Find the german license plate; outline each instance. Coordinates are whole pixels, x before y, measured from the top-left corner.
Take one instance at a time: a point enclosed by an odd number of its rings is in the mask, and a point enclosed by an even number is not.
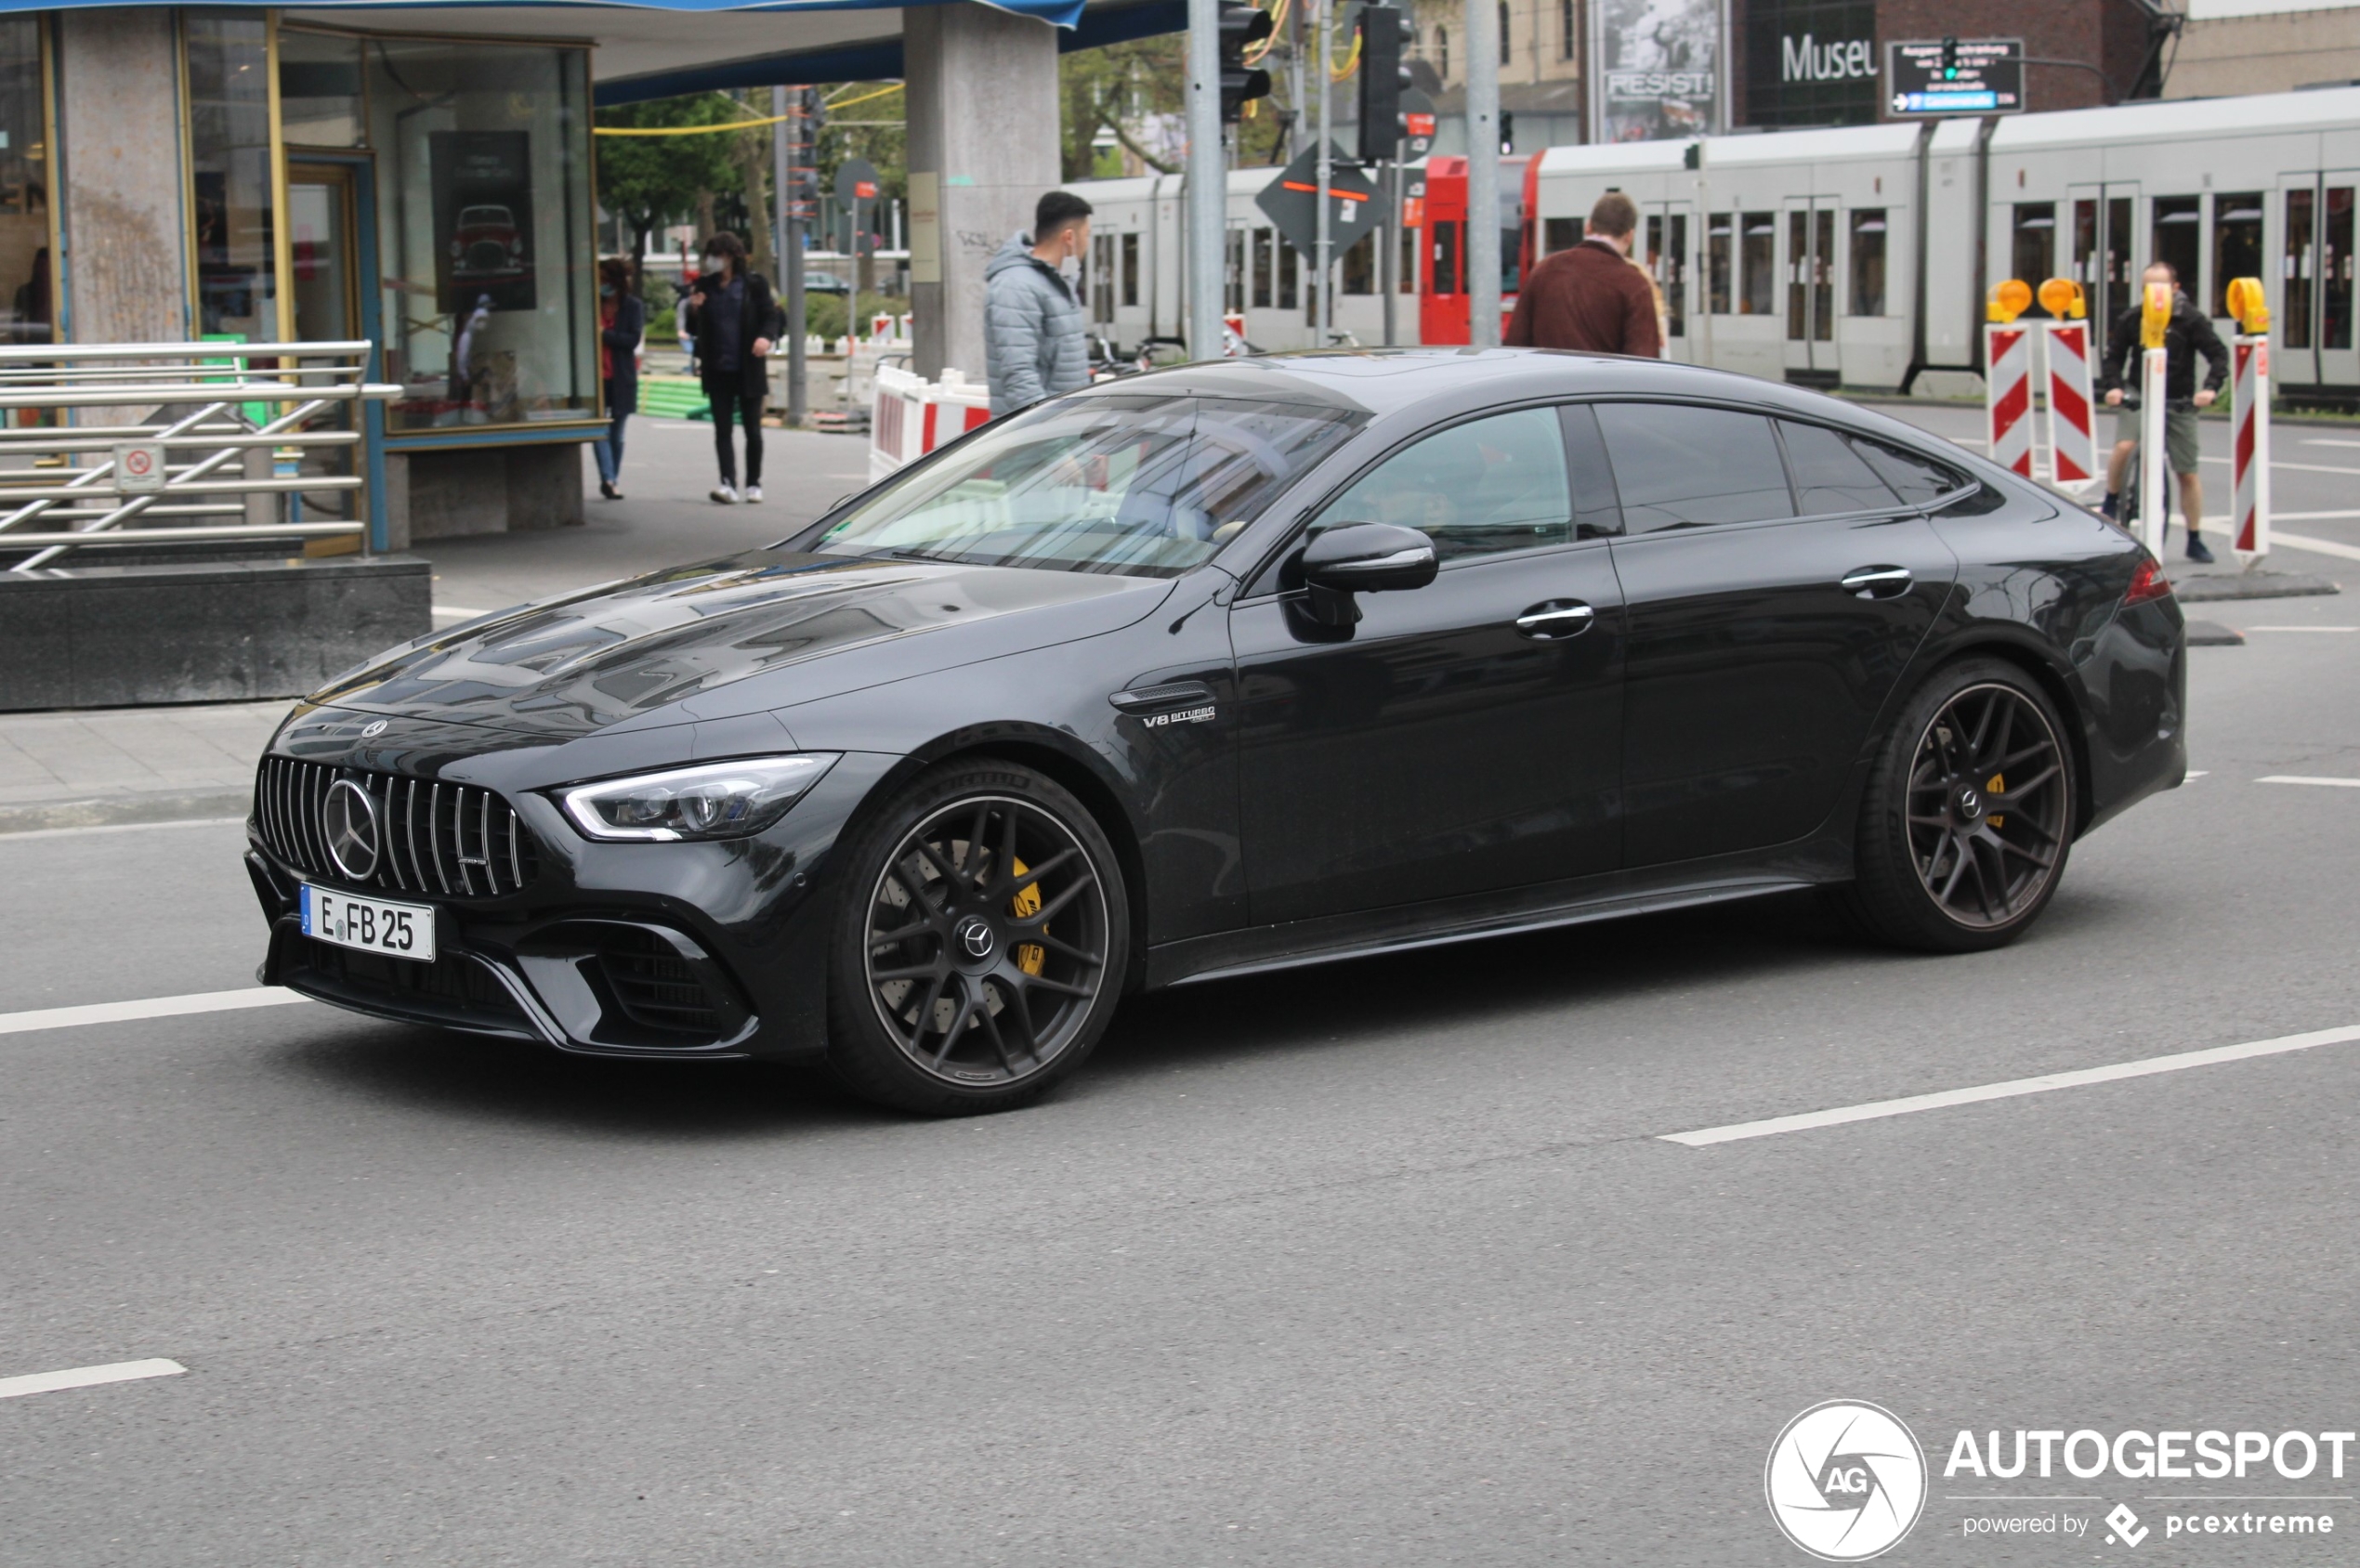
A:
[[[334,945],[401,959],[430,962],[436,958],[434,908],[361,896],[305,883],[300,889],[301,930],[308,935]]]

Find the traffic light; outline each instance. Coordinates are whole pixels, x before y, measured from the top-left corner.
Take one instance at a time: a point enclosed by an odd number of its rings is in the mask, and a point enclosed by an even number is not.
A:
[[[1245,59],[1248,48],[1270,37],[1275,29],[1270,12],[1237,0],[1221,0],[1217,20],[1219,55],[1220,114],[1224,124],[1235,124],[1239,121],[1245,102],[1268,97],[1273,84],[1268,71],[1249,65]]]
[[[1389,5],[1369,5],[1359,13],[1360,49],[1357,156],[1363,164],[1393,161],[1397,155],[1403,132],[1401,93],[1412,84],[1411,72],[1402,63],[1405,47],[1415,39],[1415,24],[1401,9]]]
[[[1946,81],[1956,80],[1960,75],[1959,54],[1959,40],[1954,36],[1947,36],[1942,40],[1939,68],[1939,78]]]

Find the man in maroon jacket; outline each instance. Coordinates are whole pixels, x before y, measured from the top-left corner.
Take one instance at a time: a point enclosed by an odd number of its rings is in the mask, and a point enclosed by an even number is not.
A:
[[[1521,292],[1505,334],[1506,345],[1657,357],[1662,349],[1653,290],[1645,274],[1629,259],[1638,216],[1632,200],[1619,191],[1609,191],[1594,204],[1581,242],[1540,261]]]

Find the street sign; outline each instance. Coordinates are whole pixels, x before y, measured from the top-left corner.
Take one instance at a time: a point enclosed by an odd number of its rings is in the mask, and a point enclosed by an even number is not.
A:
[[[877,199],[879,176],[874,167],[864,159],[847,158],[839,163],[835,182],[835,196],[838,201],[848,205],[856,201],[868,202]]]
[[[1407,88],[1398,95],[1403,125],[1402,142],[1399,158],[1403,163],[1414,163],[1429,154],[1436,135],[1436,109],[1430,96],[1416,88]]]
[[[1306,149],[1258,194],[1256,202],[1297,252],[1309,258],[1316,253],[1318,215],[1318,162],[1315,150]],[[1363,169],[1331,149],[1329,199],[1330,257],[1337,257],[1377,226],[1383,215],[1378,183]]]
[[[166,477],[165,448],[160,442],[119,443],[112,450],[115,487],[119,493],[157,493],[164,490]]]
[[[2012,113],[2024,111],[2024,46],[2022,39],[1950,39],[1888,44],[1887,105],[1893,115],[1904,117]]]

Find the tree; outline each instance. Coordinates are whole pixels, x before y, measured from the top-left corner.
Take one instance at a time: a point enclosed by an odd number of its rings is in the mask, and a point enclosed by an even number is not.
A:
[[[1150,167],[1169,174],[1179,165],[1147,149],[1137,133],[1140,124],[1151,115],[1177,114],[1183,111],[1186,81],[1185,34],[1171,34],[1067,53],[1060,59],[1063,177],[1069,180],[1090,178],[1095,172],[1095,142],[1101,128],[1111,129],[1118,141]]]
[[[713,133],[669,137],[598,137],[597,178],[599,203],[609,211],[622,216],[634,231],[633,262],[645,254],[648,238],[665,219],[691,210],[709,214],[712,194],[737,189],[741,177],[731,144],[750,133]],[[601,126],[646,128],[724,124],[747,117],[744,110],[731,99],[715,92],[599,110],[596,121]]]

